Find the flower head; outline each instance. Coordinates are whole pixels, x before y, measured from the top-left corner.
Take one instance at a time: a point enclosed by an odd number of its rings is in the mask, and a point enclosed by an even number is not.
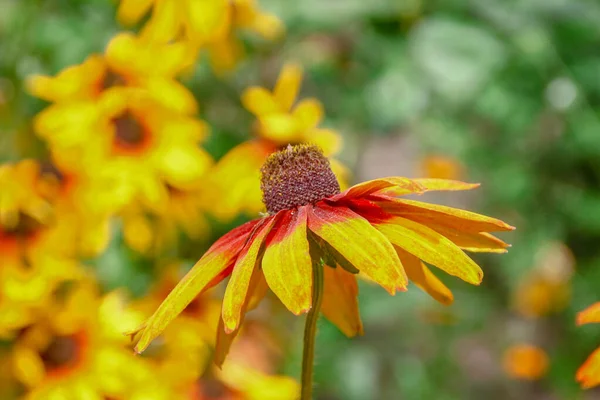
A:
[[[472,284],[479,284],[483,276],[481,269],[461,249],[474,251],[505,252],[508,245],[487,232],[514,229],[502,221],[466,211],[397,198],[409,194],[417,194],[432,190],[466,190],[479,186],[455,181],[393,177],[373,180],[356,185],[341,193],[324,156],[315,146],[300,145],[288,147],[270,156],[262,169],[262,188],[268,215],[240,226],[218,240],[174,289],[151,317],[134,333],[139,339],[135,351],[142,352],[187,305],[195,296],[230,276],[224,297],[216,352],[227,352],[227,345],[237,332],[246,312],[263,296],[268,286],[288,309],[296,315],[307,312],[312,307],[313,267],[324,269],[324,315],[350,337],[363,331],[358,311],[356,274],[360,274],[383,287],[392,295],[398,290],[405,291],[409,278],[438,300],[445,303],[452,302],[452,295],[423,262],[433,265]]]
[[[593,352],[579,369],[577,372],[576,378],[583,388],[586,389],[600,385],[600,347]],[[577,316],[577,324],[580,325],[592,323],[600,323],[600,302],[597,302],[581,312]]]

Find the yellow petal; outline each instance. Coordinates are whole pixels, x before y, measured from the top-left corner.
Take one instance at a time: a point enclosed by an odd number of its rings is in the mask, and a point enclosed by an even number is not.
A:
[[[145,41],[152,43],[167,43],[176,37],[181,29],[181,15],[180,4],[173,1],[158,1],[155,6],[151,17],[145,25],[140,34],[140,38]]]
[[[200,45],[217,39],[227,34],[231,28],[231,22],[230,7],[227,0],[195,0],[182,2],[182,6],[185,16],[184,20],[189,38],[192,42]]]
[[[433,178],[423,178],[419,179],[413,179],[418,183],[424,187],[425,187],[427,191],[454,191],[469,190],[474,189],[479,187],[481,185],[478,183],[472,184],[454,180],[441,179]]]
[[[299,102],[292,112],[292,117],[297,120],[300,128],[304,130],[308,130],[316,127],[322,120],[324,113],[322,104],[316,99],[312,98],[308,98]]]
[[[240,325],[242,309],[246,302],[251,279],[257,264],[260,265],[259,254],[261,248],[268,233],[270,232],[273,225],[278,219],[271,217],[262,222],[238,256],[236,261],[224,295],[222,307],[222,317],[224,324],[225,331],[228,335]]]
[[[390,294],[394,294],[396,290],[405,290],[408,281],[396,252],[387,238],[374,229],[368,221],[345,207],[332,207],[320,204],[309,211],[309,229],[339,252],[346,260],[369,278],[385,288]]]
[[[456,229],[462,232],[471,232],[476,233],[483,232],[506,231],[512,230],[515,228],[500,220],[464,210],[445,206],[404,199],[394,199],[387,197],[380,202],[376,202],[388,212],[406,218],[425,224],[431,223],[435,223]]]
[[[14,372],[19,381],[30,387],[36,387],[42,382],[45,374],[45,369],[42,361],[37,353],[30,348],[22,345],[17,345],[13,350],[14,354],[13,359]]]
[[[410,220],[399,217],[394,217],[386,221],[375,222],[374,226],[381,232],[394,244],[426,262],[435,266],[450,274],[458,277],[472,284],[480,284],[483,277],[483,272],[480,267],[453,243],[442,235],[425,226]]]
[[[338,327],[346,336],[352,337],[358,334],[364,334],[362,322],[360,318],[358,303],[358,287],[356,277],[339,266],[335,268],[324,266],[324,291],[322,307],[322,311],[325,317]]]
[[[347,190],[339,195],[335,196],[335,199],[339,199],[366,196],[366,195],[378,192],[384,189],[390,190],[394,190],[394,193],[410,194],[413,193],[421,193],[425,190],[421,185],[410,179],[402,177],[387,177],[368,181],[357,184],[351,187]]]
[[[262,262],[263,273],[270,288],[290,311],[297,315],[308,311],[311,306],[312,282],[312,262],[309,252],[309,243],[307,237],[307,206],[301,206],[295,211],[286,211],[282,212],[273,235],[267,242]]]
[[[342,139],[340,135],[335,131],[327,129],[311,129],[313,130],[306,131],[304,135],[304,141],[308,143],[313,144],[320,148],[325,156],[329,157],[339,152],[341,148],[342,144]]]
[[[144,85],[150,95],[157,103],[162,105],[166,108],[182,114],[195,114],[198,110],[196,100],[190,91],[182,84],[172,79],[160,78],[157,77],[152,79],[147,80]]]
[[[418,258],[399,248],[396,249],[408,276],[410,280],[436,300],[445,305],[450,305],[453,301],[453,294]]]
[[[148,11],[155,0],[121,0],[119,6],[117,13],[117,18],[121,24],[126,25],[132,25],[139,21]]]
[[[302,139],[301,135],[302,131],[299,130],[295,120],[290,115],[283,113],[274,113],[259,118],[260,126],[260,133],[261,137],[274,141],[281,146],[301,141]]]
[[[425,225],[446,237],[463,250],[473,252],[481,252],[506,253],[509,245],[501,240],[490,234],[485,232],[480,233],[468,232],[463,232],[459,230],[439,224],[427,222]]]
[[[600,302],[597,302],[589,307],[582,311],[577,314],[577,324],[580,325],[592,323],[600,323]]]
[[[185,276],[169,294],[152,316],[139,328],[139,332],[130,332],[130,334],[140,338],[134,350],[139,353],[146,349],[152,340],[162,333],[168,324],[199,294],[213,283],[223,278],[232,262],[238,254],[248,235],[259,221],[255,219],[231,231],[217,241]]]
[[[281,110],[285,111],[289,111],[294,103],[300,88],[302,77],[302,68],[296,64],[289,63],[285,65],[280,73],[279,77],[274,89],[273,94],[275,99],[280,106]]]
[[[250,87],[244,91],[241,98],[243,106],[249,111],[256,116],[259,117],[282,111],[272,94],[262,87]]]

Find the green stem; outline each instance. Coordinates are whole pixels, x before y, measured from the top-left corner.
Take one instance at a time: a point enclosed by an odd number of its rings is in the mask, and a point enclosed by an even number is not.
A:
[[[313,263],[313,279],[312,306],[307,315],[305,324],[302,369],[301,381],[302,387],[300,400],[312,400],[312,385],[314,358],[314,351],[316,331],[317,322],[323,298],[324,277],[323,274],[324,263],[320,260]]]

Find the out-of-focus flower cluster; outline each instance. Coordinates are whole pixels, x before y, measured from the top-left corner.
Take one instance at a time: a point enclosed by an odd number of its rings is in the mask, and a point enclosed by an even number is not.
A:
[[[315,98],[296,101],[303,73],[295,63],[284,66],[273,91],[255,86],[240,94],[244,107],[257,118],[253,126],[243,127],[252,137],[215,162],[202,145],[210,132],[208,124],[198,117],[199,107],[193,95],[177,78],[191,71],[202,51],[208,53],[212,67],[220,75],[232,70],[244,55],[237,31],[249,30],[271,41],[283,35],[283,26],[277,17],[260,11],[252,0],[218,1],[122,1],[118,10],[118,21],[130,26],[146,20],[137,33],[120,33],[113,37],[102,54],[95,54],[53,76],[33,76],[26,85],[31,94],[49,103],[32,121],[34,131],[45,144],[46,155],[0,165],[0,398],[75,400],[80,399],[295,399],[299,388],[294,380],[277,374],[280,363],[276,340],[265,324],[249,321],[221,370],[211,365],[220,305],[208,292],[195,299],[144,356],[135,356],[126,333],[148,317],[186,271],[178,246],[182,235],[201,247],[209,244],[211,219],[226,222],[241,214],[257,215],[263,209],[259,188],[259,167],[270,153],[289,143],[317,143],[328,156],[334,156],[342,146],[338,133],[320,127],[324,107]],[[131,252],[156,264],[149,291],[135,299],[123,288],[108,291],[95,272],[94,263],[119,237]],[[342,181],[348,177],[345,168],[333,159],[334,168]]]

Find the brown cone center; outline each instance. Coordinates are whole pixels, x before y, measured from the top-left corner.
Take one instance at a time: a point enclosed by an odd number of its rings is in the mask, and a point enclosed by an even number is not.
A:
[[[134,150],[140,148],[145,143],[146,135],[144,128],[131,113],[125,113],[113,120],[114,129],[115,129],[114,143],[116,147],[125,150]]]
[[[46,368],[50,370],[66,366],[73,363],[77,359],[79,346],[77,339],[73,336],[56,336],[41,355],[43,361]]]
[[[261,187],[263,194],[263,201],[269,213],[273,214],[281,210],[292,209],[304,205],[311,204],[328,197],[340,193],[340,185],[331,169],[329,161],[316,146],[310,145],[290,146],[272,154],[261,168]]]

